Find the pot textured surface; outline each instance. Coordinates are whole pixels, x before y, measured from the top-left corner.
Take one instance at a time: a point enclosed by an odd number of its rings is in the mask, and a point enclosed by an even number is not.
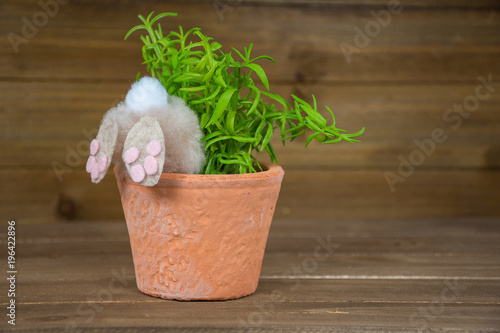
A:
[[[129,233],[138,287],[143,293],[167,299],[188,300],[222,300],[240,298],[256,291],[269,230],[284,173],[281,167],[274,165],[266,165],[267,171],[252,174],[232,175],[196,175],[164,173],[155,187],[139,186],[117,168],[114,168]]]

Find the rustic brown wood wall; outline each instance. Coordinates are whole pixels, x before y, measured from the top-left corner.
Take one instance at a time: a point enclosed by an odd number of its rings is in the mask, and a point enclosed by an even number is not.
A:
[[[278,65],[262,62],[275,92],[308,97],[314,92],[320,105],[329,105],[335,110],[339,127],[352,131],[367,127],[360,144],[312,145],[305,151],[301,141],[282,147],[276,142],[278,157],[286,172],[276,217],[301,218],[406,218],[472,216],[500,216],[500,55],[500,4],[498,0],[442,1],[421,0],[405,1],[390,0],[254,1],[218,0],[193,1],[1,0],[0,5],[0,98],[1,149],[0,168],[0,215],[3,219],[14,218],[20,223],[43,223],[73,220],[119,220],[124,218],[112,173],[100,185],[93,185],[85,169],[89,141],[95,133],[104,112],[123,98],[130,84],[142,67],[138,34],[123,42],[124,33],[138,23],[137,14],[171,11],[180,13],[178,17],[164,19],[163,29],[200,27],[228,50],[232,46],[240,49],[253,42],[255,55],[266,54],[276,58]],[[386,180],[388,173],[394,178],[394,192]],[[415,140],[423,143],[428,155],[421,151]],[[414,165],[400,166],[403,159]],[[353,52],[346,58],[345,49]]]

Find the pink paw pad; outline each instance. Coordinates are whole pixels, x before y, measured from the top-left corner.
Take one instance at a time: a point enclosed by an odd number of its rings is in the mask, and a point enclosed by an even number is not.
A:
[[[124,152],[123,159],[125,163],[130,164],[136,161],[139,157],[140,153],[138,148],[136,147],[131,147],[126,151]]]
[[[95,139],[91,141],[90,146],[90,154],[92,155],[96,155],[98,152],[100,148],[100,146],[99,142]]]
[[[137,183],[142,182],[144,179],[146,175],[145,171],[142,165],[138,164],[139,165],[135,165],[130,168],[130,175],[133,181]]]
[[[86,167],[86,171],[89,173],[91,173],[97,163],[95,157],[90,155],[87,161]]]
[[[97,160],[94,156],[90,156],[88,159],[86,167],[86,171],[91,174],[91,178],[94,180],[98,179],[100,174],[99,168],[99,164]]]
[[[99,174],[105,171],[106,169],[108,160],[106,155],[103,155],[99,160],[97,163],[98,167]]]
[[[161,142],[156,140],[150,142],[146,148],[146,151],[149,155],[145,157],[142,163],[140,162],[135,165],[131,165],[139,160],[141,152],[137,147],[132,147],[126,150],[123,154],[123,159],[126,164],[130,165],[130,175],[133,181],[137,183],[141,182],[148,176],[153,176],[157,174],[159,169],[159,165],[157,160],[155,157],[159,155],[162,150]]]
[[[147,152],[154,157],[155,157],[160,153],[162,148],[161,145],[160,141],[152,141],[148,144],[147,148]]]
[[[100,175],[100,173],[98,169],[99,168],[93,168],[91,171],[91,178],[94,180],[98,179]]]
[[[99,140],[95,139],[90,142],[90,155],[87,162],[86,166],[86,170],[91,176],[92,180],[97,180],[101,175],[101,174],[105,172],[108,164],[108,157],[103,154],[99,159],[95,155],[100,151],[100,145]]]
[[[158,163],[154,157],[152,156],[147,156],[144,161],[144,166],[145,172],[149,175],[154,175],[157,173],[158,169]]]
[[[129,131],[123,144],[122,160],[131,180],[143,186],[155,186],[160,179],[165,161],[165,140],[162,128],[157,120],[149,116],[143,116]]]

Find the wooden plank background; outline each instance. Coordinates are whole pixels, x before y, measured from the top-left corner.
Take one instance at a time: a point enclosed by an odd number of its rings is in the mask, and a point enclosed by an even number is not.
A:
[[[341,50],[342,43],[354,44],[357,28],[363,29],[376,21],[371,13],[386,10],[390,1],[374,0],[262,1],[134,1],[130,0],[102,1],[93,0],[45,1],[58,4],[48,16],[36,0],[2,0],[0,4],[0,147],[2,154],[0,161],[0,217],[14,218],[20,223],[45,223],[75,220],[122,220],[123,216],[115,182],[111,172],[101,184],[93,186],[85,169],[89,141],[95,133],[104,112],[122,99],[139,70],[145,73],[141,63],[141,45],[137,35],[124,42],[123,35],[138,22],[137,13],[179,12],[179,17],[164,19],[163,29],[199,27],[228,49],[232,46],[240,49],[254,42],[254,55],[267,54],[276,59],[278,64],[262,62],[271,83],[271,90],[286,95],[292,93],[308,98],[314,92],[320,105],[329,105],[335,110],[339,127],[352,131],[367,127],[360,144],[312,145],[305,151],[301,140],[282,148],[276,141],[278,156],[286,174],[276,213],[277,217],[362,219],[476,216],[500,217],[500,3],[495,0],[463,1],[401,1],[402,12],[390,16],[390,22],[348,61]],[[384,176],[385,172],[398,173],[399,157],[408,158],[417,148],[414,140],[429,140],[435,128],[441,128],[447,136],[411,175],[391,189]],[[475,93],[480,77],[492,78],[494,90],[456,130],[442,119],[447,110]],[[36,19],[37,31],[24,31],[26,39],[15,51],[7,37],[10,32],[23,37],[23,25]],[[56,175],[54,164],[63,170]]]

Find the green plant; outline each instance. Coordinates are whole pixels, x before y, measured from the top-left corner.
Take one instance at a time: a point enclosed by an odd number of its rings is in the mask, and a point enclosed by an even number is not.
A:
[[[260,59],[274,60],[268,56],[262,56],[251,58],[252,44],[242,53],[233,48],[234,53],[242,60],[237,62],[231,53],[222,52],[222,46],[211,38],[202,34],[200,28],[194,28],[185,32],[181,26],[178,32],[173,31],[164,36],[160,23],[155,30],[154,25],[162,17],[178,15],[174,13],[164,13],[153,17],[154,11],[146,18],[138,15],[143,24],[135,26],[126,34],[125,40],[136,30],[146,30],[146,34],[140,37],[144,44],[142,53],[148,72],[165,86],[169,94],[181,97],[198,114],[201,127],[205,135],[204,140],[207,160],[202,172],[207,174],[224,173],[240,173],[255,172],[262,169],[252,153],[266,151],[274,163],[278,160],[270,141],[276,128],[280,130],[282,142],[292,140],[301,135],[307,135],[306,146],[313,140],[325,143],[332,143],[342,141],[357,142],[356,137],[363,133],[364,129],[350,135],[343,130],[336,128],[334,115],[330,108],[326,107],[331,116],[331,124],[317,111],[316,100],[313,95],[313,106],[292,94],[293,105],[280,96],[269,92],[269,83],[263,68],[255,62]],[[259,89],[252,79],[255,75],[259,78],[267,91]],[[264,97],[278,104],[279,108],[273,103],[264,101]]]

